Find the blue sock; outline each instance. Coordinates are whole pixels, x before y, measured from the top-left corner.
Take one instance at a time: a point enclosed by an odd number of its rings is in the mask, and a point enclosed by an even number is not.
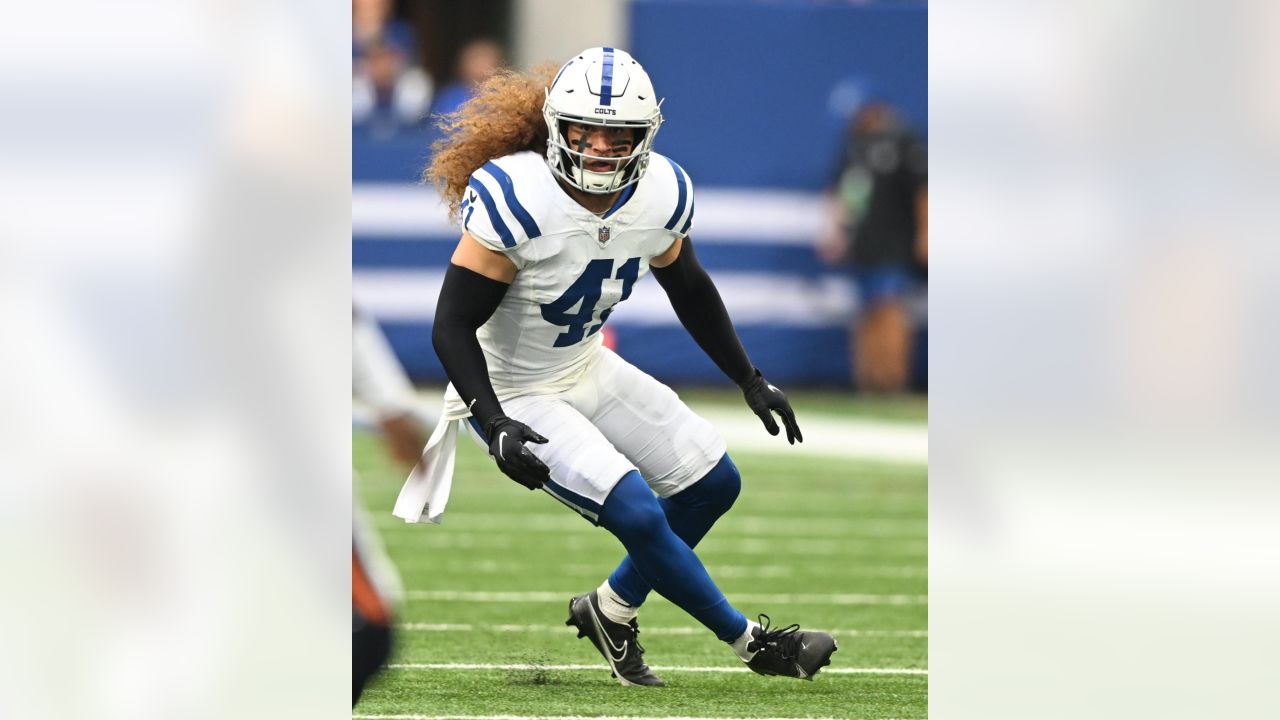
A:
[[[722,640],[730,643],[744,632],[747,624],[744,616],[730,605],[716,586],[691,548],[704,536],[716,519],[732,505],[741,484],[736,468],[726,454],[714,469],[698,483],[670,498],[656,499],[638,472],[628,473],[616,486],[604,504],[598,523],[620,539],[629,554],[609,578],[609,584],[629,604],[640,605],[653,588],[708,627]]]
[[[695,547],[715,523],[733,504],[739,493],[741,485],[740,473],[726,453],[713,469],[696,483],[673,496],[658,500],[673,531],[691,548]],[[609,584],[620,597],[630,605],[638,607],[644,602],[652,588],[627,556],[608,578]]]

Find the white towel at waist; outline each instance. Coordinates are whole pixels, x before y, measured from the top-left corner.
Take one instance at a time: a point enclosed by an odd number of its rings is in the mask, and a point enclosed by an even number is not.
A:
[[[450,495],[455,463],[457,437],[463,420],[451,419],[443,413],[419,460],[402,487],[393,510],[393,515],[411,523],[425,522],[439,524]]]

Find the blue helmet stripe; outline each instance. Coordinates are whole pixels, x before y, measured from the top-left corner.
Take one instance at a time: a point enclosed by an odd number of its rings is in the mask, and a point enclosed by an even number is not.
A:
[[[685,176],[684,172],[679,165],[669,158],[666,158],[671,165],[675,174],[678,186],[678,197],[676,209],[671,217],[664,227],[668,230],[674,230],[677,223],[683,214],[687,198],[687,190]]]
[[[485,164],[482,169],[486,171],[498,181],[508,207],[523,229],[529,239],[539,237],[541,233],[537,224],[515,195],[514,183],[511,177],[491,160]]]
[[[602,72],[602,82],[600,96],[600,104],[606,106],[611,105],[614,57],[614,49],[606,47],[604,49],[604,56]]]
[[[514,247],[516,242],[511,232],[499,213],[493,198],[487,188],[473,177],[469,181],[468,186],[477,192],[484,205],[493,226],[498,233],[505,247]]]

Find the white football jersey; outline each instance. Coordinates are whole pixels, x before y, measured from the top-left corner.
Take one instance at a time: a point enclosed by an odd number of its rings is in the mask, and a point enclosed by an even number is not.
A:
[[[612,210],[600,217],[577,203],[559,185],[542,155],[527,151],[490,161],[472,175],[462,207],[463,226],[480,244],[505,254],[519,268],[515,279],[493,317],[476,333],[486,357],[490,379],[500,400],[525,394],[561,392],[570,388],[590,364],[603,339],[600,331],[615,305],[629,297],[636,282],[648,272],[650,259],[667,251],[675,240],[690,233],[694,209],[693,188],[688,175],[672,160],[653,152],[645,177],[622,193]],[[446,393],[446,415],[452,419],[470,414],[451,384]]]

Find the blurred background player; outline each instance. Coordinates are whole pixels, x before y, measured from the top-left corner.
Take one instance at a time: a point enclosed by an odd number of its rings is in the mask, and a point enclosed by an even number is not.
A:
[[[415,396],[413,387],[375,320],[359,311],[353,311],[353,395],[371,415],[370,419],[381,434],[391,455],[402,464],[411,468],[417,462],[426,439],[423,423],[423,412]]]
[[[860,108],[849,120],[847,144],[842,157],[842,168],[829,197],[830,221],[818,244],[819,255],[828,263],[849,265],[856,279],[860,303],[851,336],[851,355],[854,359],[854,385],[858,390],[880,393],[899,393],[907,388],[911,361],[913,328],[908,303],[909,294],[927,267],[927,152],[922,142],[900,119],[890,104],[874,101]]]
[[[462,419],[505,474],[531,490],[541,489],[619,539],[628,555],[597,590],[572,598],[567,623],[592,640],[622,685],[663,685],[643,661],[636,617],[640,606],[654,589],[708,628],[757,673],[811,679],[837,649],[829,634],[751,622],[729,603],[692,550],[739,495],[740,477],[716,428],[690,410],[670,389],[602,346],[600,331],[616,304],[628,299],[636,282],[651,269],[685,329],[725,375],[735,382],[770,434],[778,435],[777,412],[791,444],[802,439],[790,402],[750,363],[709,274],[700,266],[689,237],[696,207],[692,183],[679,164],[650,151],[663,118],[649,74],[626,52],[607,47],[584,50],[555,73],[548,68],[526,75],[506,72],[481,86],[477,96],[446,120],[447,138],[436,146],[426,177],[433,180],[464,228],[440,290],[433,334],[434,347],[449,377],[444,420],[433,441]],[[416,523],[424,511],[416,469],[397,501],[396,515]],[[452,466],[452,439],[438,453],[424,452],[425,477]]]
[[[417,461],[426,437],[418,416],[412,387],[375,321],[353,310],[352,349],[352,393],[373,415],[372,419],[382,434],[389,454],[403,466],[410,469]],[[353,706],[358,700],[366,684],[386,661],[392,649],[394,607],[400,595],[398,578],[357,502],[353,502],[352,586],[353,630],[352,640]]]
[[[352,571],[352,639],[353,707],[358,701],[366,685],[378,672],[390,656],[394,639],[392,624],[399,591],[397,576],[359,507],[355,506],[353,518]]]
[[[441,89],[437,95],[430,111],[432,115],[441,115],[455,112],[474,95],[479,85],[494,75],[504,64],[504,56],[501,48],[493,39],[481,38],[467,42],[459,53],[456,72],[457,80]]]

